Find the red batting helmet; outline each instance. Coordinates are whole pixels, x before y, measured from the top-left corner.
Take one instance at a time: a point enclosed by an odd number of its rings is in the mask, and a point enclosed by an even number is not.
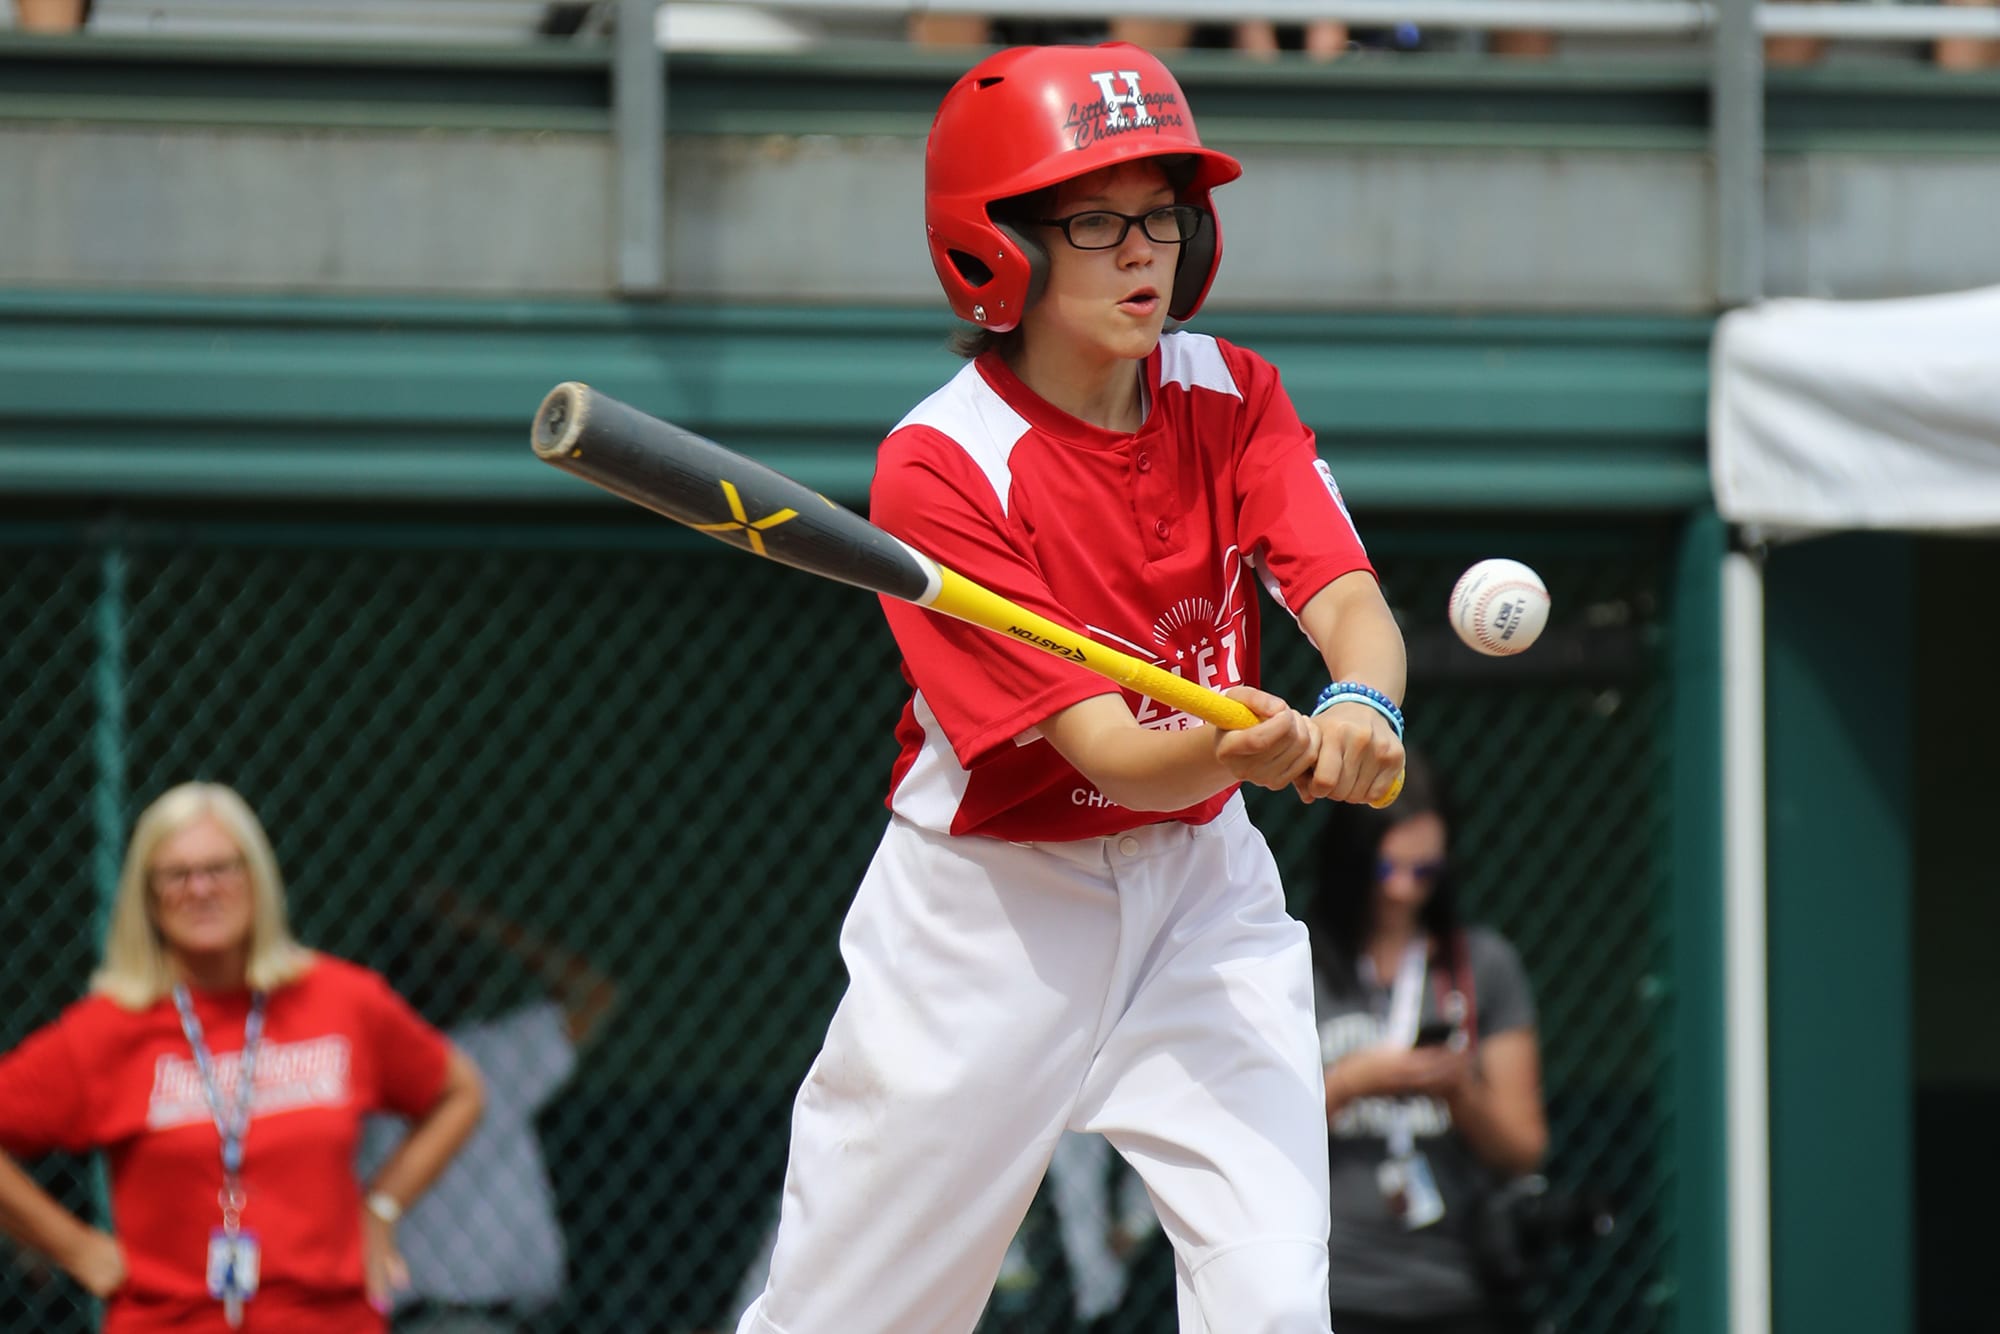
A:
[[[1168,310],[1177,321],[1194,315],[1209,289],[1221,256],[1221,233],[1210,203],[1210,191],[1242,174],[1237,160],[1202,145],[1178,81],[1155,56],[1127,42],[1092,46],[1019,47],[997,52],[962,76],[944,98],[930,132],[926,152],[925,203],[928,243],[937,273],[956,315],[1000,333],[1012,329],[1038,294],[1047,272],[1047,251],[1031,234],[991,216],[989,205],[1110,166],[1146,158],[1173,157],[1192,163],[1192,179],[1179,186],[1179,199],[1210,212],[1210,222],[1182,248]]]

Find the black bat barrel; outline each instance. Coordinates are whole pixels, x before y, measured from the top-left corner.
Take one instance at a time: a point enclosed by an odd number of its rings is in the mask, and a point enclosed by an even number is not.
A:
[[[909,601],[922,602],[932,591],[932,569],[887,533],[794,480],[695,433],[661,420],[577,382],[564,382],[547,395],[536,416],[531,440],[539,458],[617,495],[740,548],[814,574]]]

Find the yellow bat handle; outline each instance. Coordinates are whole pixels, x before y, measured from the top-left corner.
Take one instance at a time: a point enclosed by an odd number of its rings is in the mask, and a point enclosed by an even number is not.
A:
[[[1036,614],[941,565],[939,592],[925,605],[938,612],[990,629],[1083,667],[1143,695],[1226,730],[1243,730],[1261,721],[1245,704],[1103,644]],[[1405,776],[1399,772],[1384,798],[1370,804],[1384,809],[1399,797]]]

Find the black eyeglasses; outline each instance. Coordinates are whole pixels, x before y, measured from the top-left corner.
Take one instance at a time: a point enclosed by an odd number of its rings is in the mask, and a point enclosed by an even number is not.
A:
[[[1082,250],[1102,250],[1115,248],[1124,242],[1133,224],[1140,224],[1149,240],[1159,244],[1180,244],[1197,237],[1205,214],[1202,208],[1185,204],[1174,204],[1156,208],[1142,214],[1125,214],[1108,210],[1091,210],[1059,218],[1038,219],[1039,224],[1061,228],[1070,246]]]

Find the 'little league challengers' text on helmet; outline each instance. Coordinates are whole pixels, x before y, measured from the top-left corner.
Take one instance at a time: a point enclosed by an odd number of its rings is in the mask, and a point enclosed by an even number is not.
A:
[[[998,52],[968,71],[945,95],[931,129],[926,150],[925,205],[928,244],[936,271],[956,315],[995,332],[1011,331],[1038,294],[1047,271],[1047,251],[1033,235],[991,215],[990,205],[1118,164],[1152,158],[1173,158],[1192,175],[1175,177],[1179,202],[1200,206],[1209,216],[1193,239],[1183,243],[1168,314],[1185,321],[1201,306],[1219,264],[1223,239],[1210,202],[1210,190],[1241,175],[1241,165],[1230,156],[1202,146],[1181,88],[1161,60],[1128,42],[1092,46],[1018,47]]]

